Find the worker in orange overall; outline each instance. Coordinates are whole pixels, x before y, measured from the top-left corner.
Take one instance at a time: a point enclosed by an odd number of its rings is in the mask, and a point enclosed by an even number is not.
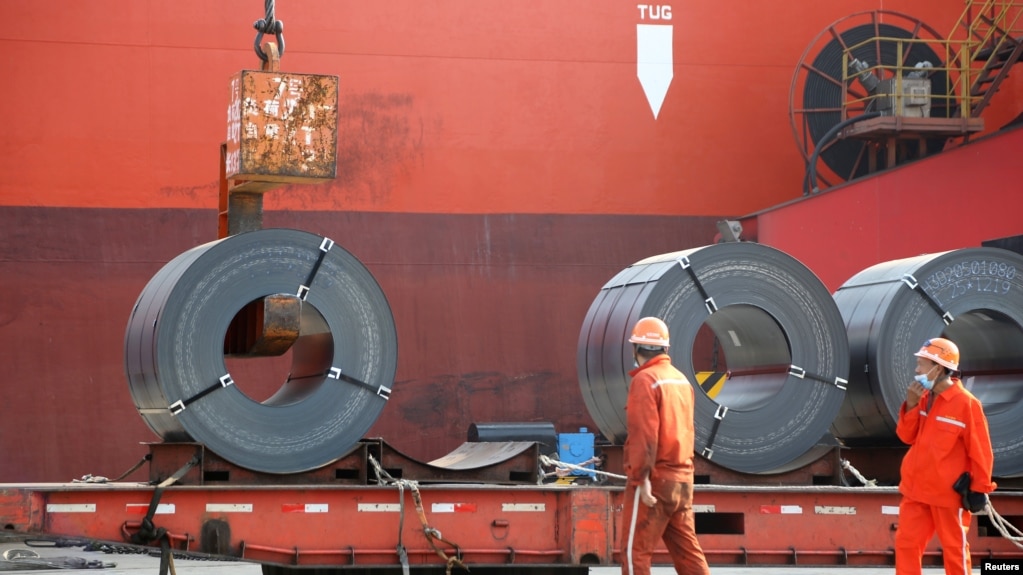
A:
[[[667,352],[670,340],[667,325],[659,318],[647,317],[637,321],[629,340],[637,367],[632,372],[626,407],[628,435],[624,445],[624,467],[628,478],[624,498],[621,546],[623,575],[646,575],[650,573],[653,550],[658,540],[663,540],[678,573],[688,575],[709,575],[710,571],[695,533],[695,518],[692,506],[694,473],[694,389],[685,376],[673,366]]]
[[[901,406],[896,430],[899,438],[910,447],[902,462],[899,490],[902,495],[895,541],[896,575],[920,575],[922,567],[922,556],[931,537],[937,533],[941,546],[946,575],[967,575],[971,573],[971,560],[967,536],[973,512],[981,511],[987,505],[987,495],[997,487],[992,480],[993,456],[987,420],[980,401],[967,390],[955,375],[959,365],[959,349],[953,342],[943,338],[933,338],[924,343],[916,355],[915,379],[908,388],[905,401]]]

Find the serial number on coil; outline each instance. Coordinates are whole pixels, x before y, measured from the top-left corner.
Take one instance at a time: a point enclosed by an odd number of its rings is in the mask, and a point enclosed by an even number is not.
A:
[[[1012,289],[1012,281],[1016,275],[1016,267],[1002,262],[975,260],[946,267],[926,277],[923,283],[926,289],[932,292],[951,288],[952,292],[949,298],[953,299],[972,291],[984,293],[1005,294]]]

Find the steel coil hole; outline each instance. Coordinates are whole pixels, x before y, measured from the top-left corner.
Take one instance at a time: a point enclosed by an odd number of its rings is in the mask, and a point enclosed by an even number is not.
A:
[[[961,356],[961,376],[965,386],[983,403],[985,411],[989,418],[1003,413],[1017,406],[1023,398],[1023,346],[1023,327],[1010,316],[992,310],[974,310],[959,316],[948,326],[943,336],[957,343]]]
[[[756,410],[768,404],[783,387],[788,377],[788,368],[791,363],[791,353],[786,335],[774,317],[759,307],[747,305],[732,305],[708,317],[697,333],[692,353],[684,356],[692,358],[694,371],[703,391],[718,404],[733,410]]]
[[[334,339],[321,313],[311,304],[303,303],[296,319],[299,327],[296,338],[287,340],[286,350],[268,350],[264,354],[258,350],[254,353],[247,349],[238,349],[237,338],[239,333],[251,334],[261,326],[252,322],[254,314],[251,310],[258,309],[265,303],[262,297],[243,306],[233,318],[225,336],[224,360],[226,372],[231,374],[237,388],[250,399],[264,405],[277,407],[299,402],[313,394],[324,382],[333,359]]]

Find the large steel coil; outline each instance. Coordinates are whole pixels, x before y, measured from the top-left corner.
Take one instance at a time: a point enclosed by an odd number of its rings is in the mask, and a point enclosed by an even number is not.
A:
[[[785,472],[814,461],[830,449],[828,430],[843,401],[848,368],[848,345],[841,317],[826,287],[804,265],[782,252],[760,244],[740,242],[718,244],[647,258],[624,269],[603,287],[589,309],[580,334],[577,357],[580,385],[586,406],[605,438],[618,443],[625,441],[628,373],[633,367],[632,347],[627,342],[633,324],[643,316],[658,316],[670,326],[672,362],[693,382],[698,382],[692,358],[695,347],[708,347],[701,340],[711,338],[716,356],[724,358],[715,368],[730,375],[713,397],[701,388],[697,389],[695,414],[696,452],[734,471],[763,474]]]
[[[981,400],[988,418],[995,455],[995,476],[1012,477],[1023,475],[1023,374],[1023,255],[996,248],[970,248],[886,262],[867,268],[846,281],[833,296],[846,324],[850,348],[852,371],[847,398],[833,424],[833,432],[851,446],[899,445],[895,432],[898,412],[915,369],[914,353],[931,337],[941,336],[953,340],[960,348],[962,378],[966,387]]]
[[[227,461],[252,470],[273,473],[294,473],[324,466],[349,452],[375,422],[389,396],[396,368],[396,331],[388,302],[374,278],[354,256],[327,239],[297,230],[269,229],[240,234],[191,249],[166,264],[144,288],[129,319],[125,343],[126,371],[135,405],[148,426],[165,441],[198,441]],[[234,317],[247,304],[275,294],[292,294],[302,299],[299,336],[292,346],[292,372],[274,396],[259,403],[240,391],[225,365],[225,336]]]

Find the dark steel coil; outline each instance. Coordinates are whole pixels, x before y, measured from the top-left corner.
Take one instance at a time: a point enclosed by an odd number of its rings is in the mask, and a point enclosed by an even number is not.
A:
[[[995,476],[1012,477],[1023,475],[1023,372],[1023,255],[997,248],[970,248],[885,262],[863,270],[845,282],[833,296],[847,327],[852,364],[849,392],[832,428],[836,435],[851,446],[900,445],[895,430],[899,409],[914,375],[915,353],[930,337],[944,336],[957,344],[961,354],[960,368],[965,386],[983,402],[995,454]]]
[[[627,436],[625,407],[629,374],[633,366],[632,347],[627,342],[633,324],[643,316],[659,316],[670,326],[672,362],[693,382],[697,382],[691,355],[702,325],[711,329],[733,375],[713,399],[697,386],[695,415],[696,451],[718,464],[739,472],[763,474],[790,471],[817,459],[835,445],[827,431],[843,400],[848,368],[848,345],[841,317],[826,287],[804,265],[782,252],[760,244],[741,242],[717,244],[648,258],[625,268],[603,287],[588,311],[580,335],[577,357],[580,386],[587,408],[604,437],[620,444]]]
[[[375,279],[354,256],[324,238],[297,230],[267,229],[235,235],[191,249],[169,262],[152,278],[139,296],[128,323],[125,341],[125,365],[132,397],[146,424],[165,441],[198,441],[226,460],[252,470],[273,473],[294,473],[322,467],[350,451],[376,420],[389,396],[396,369],[396,331],[389,304]],[[285,381],[275,395],[263,402],[256,402],[234,386],[224,362],[225,335],[234,316],[247,304],[273,294],[299,294],[308,286],[302,306],[300,336],[292,347],[292,374],[305,374],[299,379]],[[184,404],[185,408],[176,414],[171,411]]]

